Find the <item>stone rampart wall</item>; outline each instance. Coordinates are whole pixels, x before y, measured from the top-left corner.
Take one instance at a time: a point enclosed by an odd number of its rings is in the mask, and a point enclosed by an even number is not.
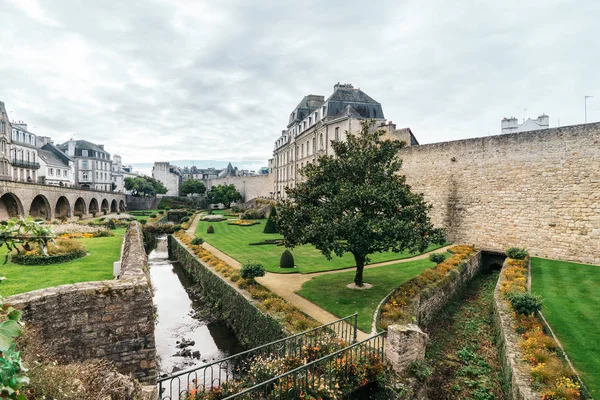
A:
[[[274,181],[272,173],[267,175],[247,176],[228,177],[215,179],[207,181],[207,190],[214,186],[223,185],[234,184],[236,188],[242,196],[242,203],[258,197],[263,197],[267,198],[271,197],[274,187]]]
[[[24,320],[40,328],[41,340],[65,361],[81,361],[93,358],[99,358],[111,361],[122,374],[131,374],[143,382],[153,383],[156,378],[154,328],[154,310],[151,291],[147,275],[147,261],[143,246],[140,225],[134,221],[126,233],[121,263],[121,279],[110,281],[86,282],[43,289],[9,297],[7,302],[24,311]]]
[[[403,160],[402,172],[415,191],[424,193],[426,200],[433,205],[432,216],[434,223],[447,229],[449,240],[479,247],[503,250],[511,246],[525,246],[535,256],[599,264],[600,254],[597,250],[600,242],[600,123],[590,124],[408,147],[402,150],[399,155]]]
[[[138,196],[126,195],[127,205],[128,210],[149,210],[156,209],[161,199],[157,197],[142,197]]]

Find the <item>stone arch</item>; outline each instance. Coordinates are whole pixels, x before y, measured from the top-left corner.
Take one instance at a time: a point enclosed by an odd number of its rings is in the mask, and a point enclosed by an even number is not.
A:
[[[126,211],[126,207],[124,201],[122,200],[120,200],[119,205],[119,211],[122,212]]]
[[[110,206],[110,210],[113,214],[114,213],[118,212],[118,208],[117,201],[114,199],[113,199]]]
[[[23,208],[22,204],[20,200],[15,194],[11,193],[6,193],[0,197],[0,219],[4,220],[9,218],[16,217],[24,215]]]
[[[51,207],[49,202],[47,198],[43,195],[39,194],[33,200],[30,207],[29,211],[29,215],[34,218],[41,218],[47,220],[51,220]]]
[[[103,199],[101,205],[101,211],[105,211],[108,212],[109,210],[109,204],[107,199]]]
[[[88,213],[97,213],[99,210],[98,205],[98,201],[94,198],[92,198],[89,203]]]
[[[87,214],[87,210],[85,202],[83,198],[79,197],[75,202],[74,208],[75,214],[75,215],[80,216]]]
[[[55,210],[55,218],[70,217],[71,217],[72,213],[71,207],[69,202],[67,198],[64,196],[60,196],[56,203]]]

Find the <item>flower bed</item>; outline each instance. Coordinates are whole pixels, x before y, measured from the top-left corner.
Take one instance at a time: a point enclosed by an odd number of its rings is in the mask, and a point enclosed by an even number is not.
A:
[[[226,220],[222,215],[208,215],[203,217],[202,216],[202,221],[214,222],[218,222]]]
[[[428,298],[435,294],[436,290],[450,281],[457,279],[462,271],[466,268],[466,260],[470,257],[475,254],[476,250],[473,246],[459,245],[450,248],[449,251],[453,255],[432,268],[427,270],[420,275],[404,283],[396,289],[382,307],[379,323],[379,328],[386,329],[390,325],[399,323],[402,324],[410,323],[415,315],[415,307],[417,302],[421,297]]]
[[[513,317],[516,322],[514,328],[516,333],[520,335],[519,346],[522,352],[522,360],[528,363],[530,368],[532,389],[540,392],[542,400],[551,400],[558,399],[573,400],[580,399],[581,393],[577,378],[565,364],[559,355],[557,343],[549,336],[545,332],[542,324],[534,314],[525,315],[514,312]],[[518,260],[509,258],[501,273],[499,285],[499,290],[511,309],[510,298],[516,294],[527,293],[527,272],[528,258]]]
[[[319,326],[318,322],[305,314],[297,308],[289,304],[287,301],[251,279],[242,279],[240,271],[226,264],[200,245],[195,245],[191,244],[191,238],[182,231],[178,231],[174,235],[189,248],[205,263],[213,267],[216,271],[236,284],[239,288],[247,291],[253,299],[257,300],[257,306],[262,312],[267,312],[281,322],[289,332],[296,333]]]
[[[103,226],[93,226],[85,224],[73,223],[66,223],[64,224],[59,224],[52,227],[55,234],[62,238],[80,238],[103,237],[113,236],[113,234]]]
[[[256,220],[245,220],[239,219],[237,220],[231,220],[226,224],[230,225],[245,226],[250,226],[258,224],[260,224],[260,221]]]
[[[25,265],[48,265],[68,262],[75,259],[83,257],[87,255],[87,250],[83,244],[76,241],[65,239],[60,239],[53,243],[49,243],[47,250],[49,255],[42,255],[37,248],[23,253],[11,253],[11,261],[16,264]]]

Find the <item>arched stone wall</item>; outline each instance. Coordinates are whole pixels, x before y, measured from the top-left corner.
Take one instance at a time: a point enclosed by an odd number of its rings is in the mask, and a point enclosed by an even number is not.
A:
[[[118,207],[117,202],[114,198],[111,203],[110,210],[111,213],[115,213],[118,212]]]
[[[98,212],[99,210],[98,205],[98,201],[95,199],[97,198],[92,198],[89,203],[89,207],[88,212],[91,213]]]
[[[87,208],[84,199],[80,197],[78,197],[75,202],[74,208],[75,212],[75,215],[79,214],[83,215],[87,214]]]
[[[109,204],[107,199],[103,199],[101,205],[101,211],[105,211],[105,209],[108,213],[109,209]]]
[[[72,216],[72,212],[71,207],[69,201],[65,196],[61,196],[57,201],[55,207],[55,218],[67,218]]]
[[[50,204],[46,196],[40,194],[35,196],[31,203],[29,210],[29,215],[34,218],[41,218],[47,220],[52,220],[52,212]]]
[[[6,193],[0,197],[0,218],[2,220],[14,217],[22,216],[24,215],[22,203],[18,197],[12,193]]]

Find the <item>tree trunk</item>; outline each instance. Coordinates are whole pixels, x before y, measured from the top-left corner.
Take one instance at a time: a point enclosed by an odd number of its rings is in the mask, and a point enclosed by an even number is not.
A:
[[[356,286],[362,287],[363,285],[363,272],[364,268],[365,256],[354,254],[354,256],[356,264],[356,272],[354,280]]]

